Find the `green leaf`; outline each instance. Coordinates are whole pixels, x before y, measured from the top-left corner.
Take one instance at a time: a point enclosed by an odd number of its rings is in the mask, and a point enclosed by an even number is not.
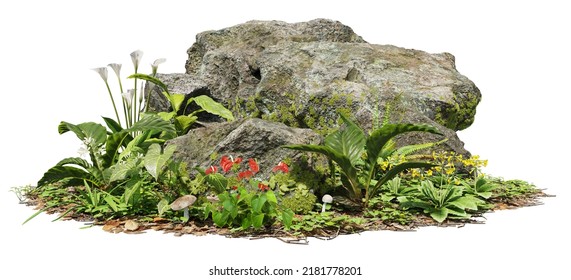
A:
[[[160,175],[161,175],[163,167],[165,166],[168,160],[170,160],[177,146],[171,145],[166,147],[163,153],[161,153],[161,146],[158,144],[152,144],[149,148],[144,158],[144,165],[147,171],[157,180]]]
[[[138,172],[139,168],[138,169],[139,163],[136,159],[129,159],[129,160],[122,162],[117,163],[111,167],[110,168],[111,174],[109,180],[109,182],[113,182],[126,179],[128,175],[132,174],[130,173]]]
[[[168,94],[168,87],[161,81],[157,78],[149,75],[138,73],[137,74],[133,74],[127,77],[129,79],[134,79],[132,78],[141,79],[150,82],[160,87],[161,87],[162,90],[167,92]]]
[[[151,144],[144,144],[146,140],[150,137],[152,131],[148,130],[138,135],[130,141],[129,142],[126,147],[119,155],[117,160],[120,161],[134,154],[135,153],[143,153],[144,149],[148,148],[147,145],[151,146],[149,145]]]
[[[286,230],[288,230],[291,228],[293,219],[294,213],[291,209],[287,209],[284,211],[282,211],[282,222]]]
[[[229,212],[223,211],[221,212],[213,212],[212,214],[212,218],[214,222],[218,227],[222,227],[225,226],[228,220],[229,216]]]
[[[410,155],[410,154],[418,152],[422,150],[430,148],[441,144],[447,141],[449,139],[447,138],[444,139],[440,141],[418,144],[404,146],[396,150],[395,152],[397,155],[406,156]]]
[[[60,181],[64,179],[72,179],[68,184],[76,184],[80,183],[85,179],[91,180],[92,176],[91,174],[83,169],[78,168],[70,166],[64,166],[56,165],[45,172],[42,178],[37,182],[38,186],[42,186],[51,183]]]
[[[433,211],[430,211],[430,213],[431,217],[439,223],[442,223],[448,216],[448,209],[446,208],[440,208],[438,209],[433,209]]]
[[[83,141],[87,138],[91,138],[96,145],[100,145],[104,144],[107,136],[107,131],[105,127],[99,124],[93,122],[89,122],[83,123],[76,125],[63,121],[58,125],[58,131],[60,135],[69,131],[74,132],[79,139]]]
[[[164,198],[160,200],[157,205],[157,208],[159,216],[162,216],[165,212],[169,210],[170,208],[169,202],[165,199]]]
[[[105,153],[103,156],[104,165],[103,163],[103,168],[109,168],[118,161],[119,157],[119,153],[120,149],[125,147],[132,137],[129,133],[123,131],[121,132],[114,133],[108,136],[105,147]]]
[[[168,121],[169,121],[177,116],[176,112],[158,112],[157,115],[161,117],[163,120]]]
[[[348,191],[351,198],[360,198],[361,189],[361,185],[358,179],[357,170],[352,164],[350,159],[346,156],[342,154],[328,146],[316,145],[305,145],[303,144],[299,145],[285,145],[281,147],[297,150],[318,153],[325,155],[328,159],[338,164],[341,170],[342,174],[346,179],[346,183],[343,184],[343,187]]]
[[[138,180],[133,182],[135,183],[134,184],[126,189],[124,193],[124,202],[132,206],[137,204],[140,197],[140,189],[142,185],[142,181]],[[130,180],[131,183],[134,180]]]
[[[350,161],[352,165],[356,165],[360,160],[366,140],[365,135],[361,128],[359,127],[353,122],[348,118],[341,114],[340,116],[345,123],[345,127],[334,132],[327,136],[324,141],[325,145],[347,157]]]
[[[41,213],[45,211],[50,208],[52,207],[45,207],[41,209],[36,212],[31,216],[25,220],[22,224],[23,225],[25,224],[37,216]]]
[[[261,213],[262,214],[252,215],[252,224],[254,228],[258,229],[262,227],[263,225],[263,220],[265,216],[265,214]]]
[[[176,116],[175,119],[176,125],[179,131],[178,130],[178,135],[182,135],[187,133],[193,123],[195,123],[198,118],[197,116],[190,116],[182,115],[180,116]]]
[[[369,191],[368,197],[370,198],[374,196],[379,191],[380,187],[388,181],[392,179],[396,176],[401,172],[408,169],[415,168],[430,168],[434,166],[433,164],[422,162],[404,162],[393,167],[385,173]]]
[[[186,96],[183,94],[168,94],[167,92],[163,92],[163,93],[167,98],[171,104],[171,106],[173,110],[173,112],[178,113],[184,101]]]
[[[258,197],[251,200],[251,205],[253,214],[254,213],[258,213],[262,212],[262,209],[267,200],[266,196],[262,195]]]
[[[227,120],[228,121],[232,121],[235,119],[234,118],[231,111],[226,108],[220,103],[213,100],[213,99],[208,96],[204,95],[200,95],[193,98],[193,100],[196,104],[209,113],[219,116]]]
[[[155,114],[146,114],[142,119],[135,123],[133,125],[131,128],[124,130],[129,132],[138,131],[143,131],[152,130],[152,134],[159,132],[165,132],[167,136],[169,136],[172,138],[176,136],[176,131],[174,125],[169,121],[164,120],[159,116]]]
[[[265,194],[266,198],[267,196],[267,201],[272,204],[277,204],[277,199],[274,192],[272,191],[267,191]]]
[[[111,131],[112,133],[116,133],[122,131],[123,129],[119,123],[118,123],[114,120],[110,118],[104,117],[102,117],[105,122],[107,126]]]
[[[117,198],[111,195],[106,195],[104,198],[105,202],[109,205],[114,212],[118,212],[119,209],[117,203],[119,202]]]
[[[479,210],[478,209],[478,205],[483,203],[483,201],[471,195],[467,195],[460,197],[454,201],[449,203],[461,209]]]
[[[213,173],[215,174],[210,174],[205,177],[206,182],[211,186],[212,186],[215,192],[219,194],[225,191],[228,185],[228,179],[224,176],[223,175],[218,173]]]
[[[252,222],[251,215],[248,215],[242,219],[241,228],[244,230],[246,230],[252,226]]]
[[[384,146],[394,137],[402,133],[418,131],[419,132],[428,132],[441,135],[441,134],[435,127],[427,125],[403,124],[387,124],[382,127],[372,132],[366,142],[366,149],[368,157],[369,163],[372,165],[376,164],[377,158],[381,156],[381,151],[382,151]],[[391,155],[382,155],[384,158]]]

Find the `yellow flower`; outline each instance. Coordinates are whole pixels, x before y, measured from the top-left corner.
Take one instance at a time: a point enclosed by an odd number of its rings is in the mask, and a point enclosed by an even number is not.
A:
[[[418,169],[412,169],[412,173],[411,175],[413,178],[420,177],[421,174],[420,173]]]
[[[433,176],[433,173],[431,169],[430,169],[426,171],[426,175],[429,176]]]
[[[454,173],[455,169],[454,167],[450,167],[445,169],[445,173],[448,175],[450,175]]]

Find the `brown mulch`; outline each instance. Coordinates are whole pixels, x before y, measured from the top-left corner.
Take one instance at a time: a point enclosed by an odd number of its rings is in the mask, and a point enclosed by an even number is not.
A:
[[[423,215],[416,215],[412,224],[403,225],[396,223],[386,223],[382,221],[369,221],[364,224],[356,225],[344,225],[343,228],[317,229],[313,231],[293,234],[281,228],[272,227],[254,231],[234,231],[230,229],[217,227],[210,221],[196,221],[192,220],[185,223],[176,223],[164,218],[158,217],[151,220],[148,218],[140,219],[136,217],[116,219],[104,221],[93,221],[93,217],[83,214],[78,214],[71,211],[61,218],[61,220],[74,220],[87,223],[92,226],[99,226],[105,231],[112,233],[141,234],[149,230],[161,231],[166,234],[172,234],[179,236],[189,234],[197,236],[203,236],[209,234],[231,237],[239,237],[252,239],[275,238],[289,244],[308,244],[308,237],[326,240],[331,240],[340,235],[351,234],[367,231],[387,230],[396,231],[413,231],[417,228],[427,226],[450,227],[462,227],[467,224],[483,224],[482,220],[475,219],[482,216],[477,214],[473,219],[464,220],[447,220],[439,224],[430,217]],[[495,206],[487,212],[540,205],[542,204],[541,197],[555,197],[540,191],[536,193],[516,198],[502,199],[492,199],[491,203]],[[44,211],[49,214],[62,214],[75,206],[66,204],[66,206],[52,207]],[[45,207],[45,202],[38,199],[31,198],[25,203],[29,206],[34,206],[38,210]]]

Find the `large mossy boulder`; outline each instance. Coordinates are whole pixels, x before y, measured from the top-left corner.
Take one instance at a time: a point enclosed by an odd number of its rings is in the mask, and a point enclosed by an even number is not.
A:
[[[207,94],[228,107],[239,118],[255,117],[283,123],[291,127],[311,128],[324,134],[336,128],[339,113],[346,113],[354,117],[359,124],[367,130],[378,124],[386,112],[390,112],[390,122],[430,123],[440,129],[448,140],[439,148],[463,154],[468,154],[455,133],[472,125],[481,95],[479,90],[471,81],[456,70],[454,56],[448,53],[432,54],[423,51],[401,48],[390,45],[377,45],[367,43],[350,28],[336,21],[318,19],[312,21],[292,24],[278,21],[253,21],[220,30],[203,32],[197,35],[196,41],[188,51],[185,74],[164,74],[159,76],[169,87],[171,91],[193,96]],[[407,144],[441,140],[433,135],[412,133],[399,138],[399,144]],[[168,110],[161,95],[155,92],[151,105],[157,110]]]

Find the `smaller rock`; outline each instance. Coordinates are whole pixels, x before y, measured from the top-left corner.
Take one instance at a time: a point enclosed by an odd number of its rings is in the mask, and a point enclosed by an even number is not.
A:
[[[204,169],[211,165],[219,164],[219,157],[226,155],[231,155],[235,157],[250,158],[255,158],[260,167],[259,176],[264,177],[270,174],[272,168],[285,158],[289,158],[296,161],[303,152],[282,148],[281,145],[294,144],[321,144],[322,137],[310,129],[292,128],[280,123],[263,120],[255,118],[250,118],[232,122],[211,124],[206,127],[192,130],[186,135],[168,141],[166,145],[176,145],[177,147],[174,157],[185,162],[190,166],[199,166]],[[219,155],[217,160],[210,159],[212,154]]]
[[[139,228],[139,224],[136,222],[132,220],[127,220],[124,225],[125,230],[130,231],[135,231]]]

